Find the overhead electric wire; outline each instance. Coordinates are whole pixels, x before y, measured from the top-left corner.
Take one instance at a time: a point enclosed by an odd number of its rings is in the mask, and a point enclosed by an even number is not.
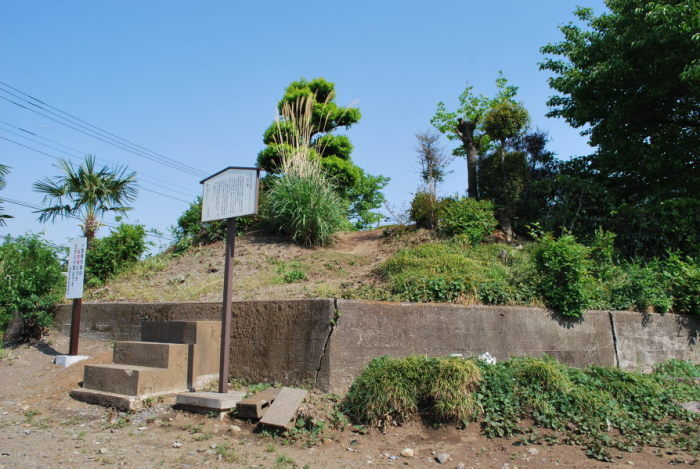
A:
[[[104,129],[88,122],[47,103],[0,80],[0,90],[46,112],[92,132],[100,134],[105,137],[133,147],[140,151],[149,153],[155,157],[162,160],[162,163],[172,167],[172,165],[179,166],[181,170],[189,170],[203,174],[207,174],[198,169],[162,154],[149,149],[128,140]],[[9,88],[31,99],[31,101],[18,95],[2,88],[2,86]],[[60,114],[53,112],[47,108],[58,111]],[[39,105],[32,101],[36,101]],[[84,126],[86,125],[93,129]],[[68,116],[69,118],[63,117]]]
[[[4,96],[0,96],[0,98],[8,102],[66,127],[133,154],[182,172],[199,177],[208,174],[202,171],[185,164],[159,154],[150,150],[141,150],[137,148],[139,146],[119,137],[122,141],[104,134],[108,132],[101,133],[46,109],[32,102],[4,89],[0,88],[1,91],[18,98],[26,103],[58,117],[59,119],[52,117],[34,109],[28,107]]]
[[[0,125],[9,126],[56,144],[63,147],[72,149],[76,154],[60,149],[37,140],[35,138],[0,127],[0,130],[31,141],[35,143],[65,154],[77,160],[83,160],[81,155],[85,155],[86,153],[79,150],[75,149],[38,135],[32,132],[2,121],[0,121]],[[163,189],[177,193],[192,198],[196,196],[191,193],[183,192],[183,191],[166,186],[158,182],[150,181],[148,183],[157,186]],[[175,184],[164,181],[157,178],[151,177],[138,171],[138,178],[153,179],[164,182],[168,184],[175,185]],[[114,166],[118,166],[114,163],[99,157],[96,157],[97,160]]]
[[[57,160],[62,160],[60,158],[37,149],[23,144],[13,140],[0,136],[0,139],[5,140],[33,151],[44,155]],[[139,188],[145,191],[157,194],[158,195],[182,202],[188,204],[192,202],[187,200],[172,196],[150,189],[146,188],[140,185],[139,184]]]
[[[0,199],[3,203],[5,202],[16,205],[21,206],[35,210],[41,210],[42,208],[37,205],[12,199],[9,199],[3,196]],[[146,232],[146,235],[149,236],[166,240],[171,241],[176,241],[175,239],[154,233],[150,233]],[[102,222],[100,222],[101,225],[106,226],[112,228],[117,228],[117,226]],[[72,215],[65,215],[65,217],[74,219],[82,221],[79,217]]]

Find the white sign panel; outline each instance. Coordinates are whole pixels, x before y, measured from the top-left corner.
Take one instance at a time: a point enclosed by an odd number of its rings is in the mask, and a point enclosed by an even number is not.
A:
[[[73,299],[78,298],[82,298],[83,294],[83,290],[86,250],[87,250],[87,238],[81,237],[72,240],[70,244],[68,263],[67,281],[66,290],[66,298]]]
[[[249,215],[257,213],[258,183],[258,168],[229,168],[203,181],[202,216],[201,221],[205,222]]]

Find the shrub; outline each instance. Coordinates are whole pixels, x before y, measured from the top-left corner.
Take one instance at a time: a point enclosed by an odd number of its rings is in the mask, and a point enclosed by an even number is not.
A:
[[[308,247],[328,245],[332,242],[332,238],[335,233],[348,225],[345,215],[346,208],[344,203],[321,175],[304,175],[293,173],[289,173],[277,179],[268,192],[264,211],[267,222],[272,230],[287,234],[296,242]]]
[[[138,261],[145,252],[148,245],[146,241],[146,231],[143,225],[122,223],[108,235],[102,238],[94,239],[86,257],[86,274],[87,282],[93,285],[102,283],[115,274]]]
[[[625,265],[621,270],[622,278],[615,281],[616,285],[610,291],[610,307],[623,310],[634,308],[643,313],[652,307],[656,312],[664,313],[670,310],[673,304],[673,300],[666,281],[653,265],[645,266],[632,262]]]
[[[497,222],[494,216],[494,207],[492,203],[488,201],[478,201],[472,198],[461,198],[459,199],[447,199],[443,200],[440,206],[438,224],[438,232],[444,236],[466,235],[473,244],[478,244],[496,228]]]
[[[430,358],[417,356],[398,359],[383,357],[374,359],[352,385],[341,404],[342,410],[357,423],[373,425],[384,425],[392,421],[400,423],[405,421],[419,413],[440,422],[458,422],[469,419],[477,412],[473,393],[477,387],[481,378],[479,369],[473,361],[454,358]]]
[[[27,235],[14,238],[6,236],[0,246],[0,315],[0,331],[4,331],[15,312],[19,315],[23,323],[22,338],[39,338],[53,320],[53,306],[62,299],[65,279],[61,272],[61,265],[57,257],[58,248],[36,235]]]
[[[588,248],[578,243],[572,235],[564,235],[557,239],[545,237],[540,240],[534,254],[534,259],[536,270],[536,280],[539,291],[547,306],[558,311],[565,316],[580,317],[583,310],[587,305],[588,299],[586,292],[589,277],[588,273],[589,263],[587,256],[589,252]]]
[[[428,229],[433,229],[437,226],[439,204],[438,199],[431,193],[423,192],[419,192],[415,194],[411,204],[409,215],[411,221],[415,222],[416,226]]]
[[[684,259],[672,253],[666,260],[657,264],[659,270],[668,283],[673,303],[672,310],[677,313],[700,315],[700,262],[689,257]]]

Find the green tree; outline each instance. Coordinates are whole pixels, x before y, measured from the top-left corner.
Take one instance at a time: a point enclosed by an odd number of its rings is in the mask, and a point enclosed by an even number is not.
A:
[[[0,190],[4,189],[6,185],[5,177],[9,172],[9,167],[5,165],[0,164]],[[6,224],[5,219],[12,218],[12,216],[5,214],[2,205],[0,205],[0,226],[4,226]],[[2,202],[2,199],[0,199],[0,202]]]
[[[589,136],[589,143],[597,149],[590,159],[590,170],[600,184],[605,186],[616,203],[610,218],[625,219],[617,238],[618,245],[632,250],[630,254],[651,255],[662,254],[665,249],[697,250],[700,213],[700,166],[697,161],[700,154],[700,3],[696,0],[606,0],[609,11],[597,16],[589,8],[579,8],[574,12],[579,21],[560,26],[564,40],[543,46],[542,51],[546,56],[540,68],[552,72],[549,84],[558,94],[549,99],[550,116],[562,117],[573,126],[584,129],[582,133]],[[651,233],[639,222],[653,217],[670,203],[679,215],[678,222],[688,225],[687,220],[696,220],[688,226],[691,231],[679,233],[675,222],[656,224]],[[649,235],[648,243],[638,235]]]
[[[431,124],[440,132],[444,134],[451,140],[460,141],[460,146],[453,150],[453,155],[467,158],[467,193],[470,198],[480,198],[478,187],[478,159],[491,148],[489,137],[483,129],[484,118],[488,112],[494,105],[507,101],[512,101],[517,93],[517,87],[508,84],[507,80],[501,73],[496,81],[498,92],[494,98],[474,94],[472,86],[467,86],[459,96],[457,110],[449,112],[444,102],[439,102],[435,114],[431,120]]]
[[[135,172],[128,172],[126,166],[114,168],[103,167],[99,170],[95,166],[95,156],[86,155],[84,161],[77,167],[64,159],[58,163],[63,173],[59,176],[48,177],[34,183],[34,190],[44,194],[44,203],[46,207],[40,210],[39,222],[44,222],[66,217],[78,218],[82,221],[81,228],[88,241],[89,249],[100,225],[101,218],[108,212],[123,214],[132,209],[126,204],[134,200],[137,194]]]
[[[370,175],[353,163],[351,157],[353,146],[348,136],[333,134],[336,130],[342,127],[348,129],[359,121],[362,113],[355,107],[341,107],[335,101],[335,84],[322,78],[310,80],[301,79],[291,83],[286,89],[282,98],[278,104],[278,110],[281,117],[264,132],[263,141],[266,146],[258,155],[258,165],[269,173],[275,174],[281,172],[283,160],[286,154],[294,153],[295,148],[309,148],[309,158],[319,158],[324,171],[340,196],[348,202],[348,217],[353,220],[357,228],[365,228],[379,220],[380,216],[372,211],[380,207],[385,200],[381,191],[388,182],[388,177]]]

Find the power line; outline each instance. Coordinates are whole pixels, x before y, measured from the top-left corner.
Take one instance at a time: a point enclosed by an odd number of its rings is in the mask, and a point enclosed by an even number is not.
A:
[[[27,130],[2,121],[0,121],[0,125],[3,125],[15,128],[21,131],[63,147],[68,148],[79,154],[77,155],[66,150],[63,150],[39,141],[32,137],[6,129],[0,128],[0,130],[31,141],[35,143],[65,154],[77,160],[81,160],[86,153],[81,151],[38,135],[33,132]],[[185,196],[192,197],[196,197],[191,193],[187,193],[180,190],[168,187],[158,182],[151,181],[149,183],[167,190],[178,193]],[[152,179],[173,185],[175,184],[154,177],[150,177],[146,174],[139,172],[138,173],[139,178]],[[114,165],[116,164],[102,158],[96,157],[97,160],[108,164]]]
[[[60,161],[60,158],[37,149],[23,144],[14,140],[10,139],[0,136],[0,139],[2,139],[23,147],[30,150]],[[174,196],[169,195],[150,189],[144,187],[140,185],[138,185],[139,188],[145,191],[153,193],[159,195],[188,204],[192,201],[185,200]]]
[[[0,87],[1,91],[45,112],[44,113],[1,95],[0,98],[19,107],[34,113],[59,124],[108,144],[149,160],[192,175],[199,176],[206,175],[206,173],[198,169],[141,146],[93,125],[88,123],[89,127],[79,122],[86,122],[76,118],[70,119],[63,116],[31,101]],[[71,117],[71,115],[59,110],[62,113]],[[44,114],[48,113],[58,118]],[[30,96],[25,93],[20,91],[20,93]],[[47,105],[47,107],[57,108]]]
[[[8,203],[32,209],[38,211],[42,209],[41,207],[30,203],[7,198],[3,196],[0,200]],[[153,237],[170,241],[176,241],[175,239],[160,235],[159,234],[146,232],[146,235]],[[81,218],[73,215],[64,215],[65,217],[75,219],[81,221],[83,220]],[[112,228],[117,228],[117,226],[102,222],[99,224]]]

